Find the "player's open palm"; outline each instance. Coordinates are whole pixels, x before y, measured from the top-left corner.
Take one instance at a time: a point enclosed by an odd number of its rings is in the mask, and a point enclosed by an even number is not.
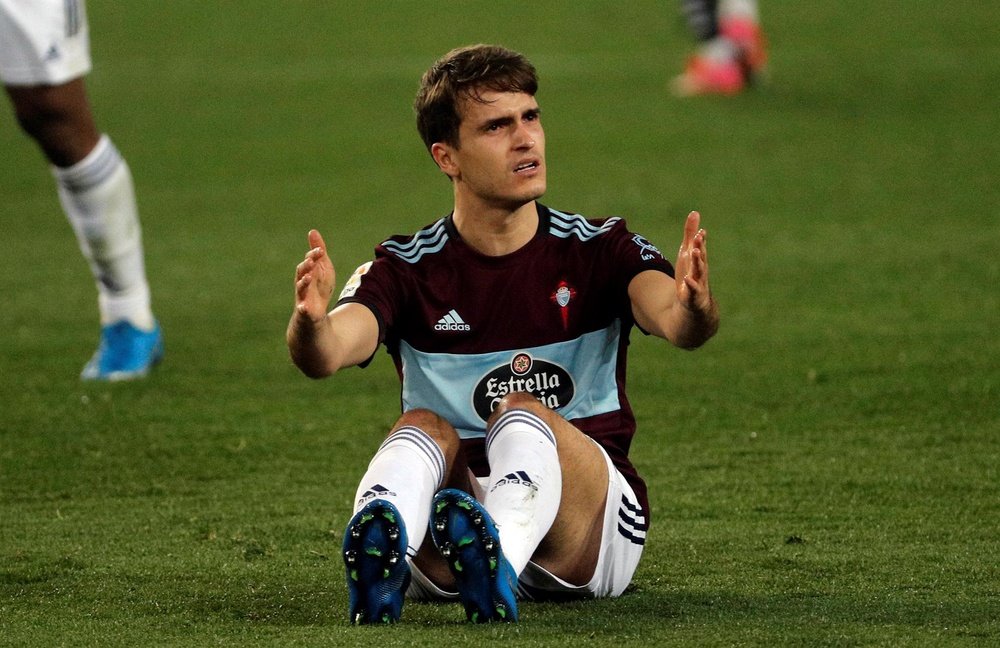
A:
[[[308,237],[310,249],[296,269],[295,300],[296,313],[317,322],[324,318],[335,286],[335,269],[327,253],[326,245],[320,233],[314,229],[309,232]]]
[[[684,234],[675,265],[675,281],[678,301],[687,309],[693,311],[707,312],[710,307],[711,297],[708,280],[708,266],[705,230],[700,228],[700,213],[693,211],[688,215],[685,225]]]

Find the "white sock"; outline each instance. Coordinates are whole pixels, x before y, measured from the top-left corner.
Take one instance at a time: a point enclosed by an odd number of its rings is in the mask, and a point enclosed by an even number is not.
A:
[[[365,474],[360,482],[355,498],[355,512],[374,499],[383,499],[392,503],[398,510],[405,526],[408,542],[408,555],[412,558],[420,548],[428,528],[432,498],[441,487],[444,479],[445,459],[441,449],[434,440],[419,428],[408,426],[399,429],[387,437],[371,461]]]
[[[757,0],[721,0],[719,7],[719,19],[726,19],[738,18],[748,20],[758,24],[759,21],[758,5]]]
[[[128,166],[107,135],[103,135],[97,145],[83,160],[68,168],[51,167],[57,183],[59,198],[68,219],[76,234],[81,251],[89,263],[98,288],[98,301],[102,326],[125,318],[143,330],[152,330],[154,323],[150,302],[150,292],[145,272],[141,233],[132,177]]]
[[[739,51],[736,45],[729,39],[721,35],[718,35],[702,44],[699,49],[699,55],[706,59],[717,62],[736,61]]]
[[[555,438],[549,426],[538,417],[524,410],[512,409],[500,416],[487,434],[487,457],[491,471],[484,505],[498,527],[502,550],[516,573],[520,574],[554,521],[561,501],[562,478]]]

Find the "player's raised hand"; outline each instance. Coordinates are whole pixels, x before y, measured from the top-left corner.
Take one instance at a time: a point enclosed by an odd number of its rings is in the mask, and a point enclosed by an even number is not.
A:
[[[693,210],[686,219],[683,239],[679,250],[675,267],[676,298],[684,307],[691,311],[707,312],[711,306],[711,295],[708,279],[708,265],[705,230],[700,228],[700,214]]]
[[[296,267],[295,292],[295,310],[297,315],[317,322],[325,317],[335,285],[335,269],[327,253],[327,247],[319,232],[313,228],[308,234],[310,249],[306,254],[304,260]]]

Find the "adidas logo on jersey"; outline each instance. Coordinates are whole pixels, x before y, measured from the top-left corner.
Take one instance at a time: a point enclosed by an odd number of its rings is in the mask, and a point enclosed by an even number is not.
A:
[[[435,324],[434,329],[438,331],[470,331],[471,327],[463,320],[456,310],[452,309]]]

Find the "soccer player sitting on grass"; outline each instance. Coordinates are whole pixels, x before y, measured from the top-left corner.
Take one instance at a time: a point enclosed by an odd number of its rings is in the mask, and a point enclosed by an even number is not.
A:
[[[627,587],[640,558],[650,518],[646,488],[627,455],[636,424],[624,389],[629,335],[633,325],[686,349],[700,346],[717,331],[719,316],[709,288],[705,236],[695,211],[688,215],[675,269],[648,240],[629,231],[621,218],[590,220],[537,203],[546,190],[545,138],[540,116],[535,69],[521,54],[499,47],[479,45],[452,50],[425,72],[415,104],[418,129],[435,163],[452,182],[454,211],[411,236],[394,236],[375,248],[375,260],[360,267],[347,282],[333,311],[327,312],[335,283],[335,270],[320,232],[309,231],[310,249],[296,271],[295,304],[286,335],[292,359],[305,374],[318,379],[350,365],[367,365],[382,342],[395,362],[402,384],[402,412],[361,478],[343,543],[352,623],[393,622],[400,617],[404,595],[423,600],[461,600],[470,621],[518,620],[517,599],[616,597]]]

